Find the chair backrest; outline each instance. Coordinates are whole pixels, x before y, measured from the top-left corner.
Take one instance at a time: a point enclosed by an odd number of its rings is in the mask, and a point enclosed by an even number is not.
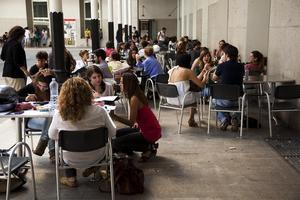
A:
[[[281,86],[277,86],[275,89],[274,95],[276,99],[295,99],[300,98],[300,85],[279,85]]]
[[[74,131],[64,130],[59,131],[59,140],[58,142],[60,147],[64,150],[70,151],[73,152],[82,152],[95,150],[101,148],[105,146],[108,140],[108,131],[106,127],[102,127],[98,128],[89,130],[78,130]]]
[[[169,75],[170,74],[160,74],[156,76],[156,83],[168,83]]]
[[[164,97],[173,98],[178,97],[179,95],[177,89],[177,87],[175,85],[163,83],[157,83],[157,90],[160,96]]]
[[[238,100],[238,99],[240,96],[241,92],[241,88],[239,85],[223,84],[215,84],[211,85],[211,95],[213,99],[233,100]]]

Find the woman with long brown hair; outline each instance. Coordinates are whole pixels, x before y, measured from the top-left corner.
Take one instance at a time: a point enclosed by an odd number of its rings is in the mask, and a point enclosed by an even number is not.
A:
[[[93,95],[90,87],[86,81],[79,77],[74,77],[67,80],[62,86],[58,99],[58,111],[55,111],[52,122],[49,129],[49,135],[51,139],[58,140],[58,136],[59,130],[88,130],[103,127],[107,127],[110,138],[115,135],[115,126],[108,114],[103,108],[92,104]],[[91,165],[94,163],[100,162],[105,156],[105,147],[103,148],[86,152],[64,152],[64,161],[66,164],[81,165]],[[65,176],[61,178],[60,182],[65,185],[71,187],[77,187],[76,173],[76,169],[65,169]]]
[[[120,81],[121,89],[124,93],[127,99],[129,100],[130,110],[128,119],[123,118],[111,113],[112,118],[116,120],[129,126],[131,128],[125,128],[117,130],[116,138],[113,142],[113,147],[115,151],[119,152],[130,153],[133,151],[137,151],[142,152],[141,161],[145,161],[152,157],[156,155],[158,146],[159,145],[154,143],[161,137],[161,128],[155,116],[148,105],[147,99],[142,91],[139,86],[139,83],[137,78],[134,74],[130,73],[124,73]]]

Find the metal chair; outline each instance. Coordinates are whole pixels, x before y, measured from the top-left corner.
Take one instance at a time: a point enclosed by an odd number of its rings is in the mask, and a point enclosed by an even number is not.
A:
[[[244,93],[241,97],[241,89],[239,85],[223,84],[215,84],[211,86],[211,95],[209,100],[208,117],[208,123],[207,121],[208,126],[207,130],[207,134],[210,134],[210,124],[211,112],[228,112],[235,113],[237,112],[241,114],[240,123],[240,137],[242,137],[243,129],[243,121],[244,113],[245,101],[246,93]],[[213,107],[213,99],[218,99],[236,101],[238,102],[238,106],[228,108],[215,105]],[[217,118],[216,121],[217,123]]]
[[[182,105],[177,105],[169,104],[166,99],[169,98],[178,98],[178,102],[180,102],[179,95],[177,88],[175,85],[163,83],[157,83],[157,90],[159,94],[160,98],[159,106],[158,111],[158,119],[159,121],[161,108],[165,108],[172,109],[177,111],[178,109],[181,113],[180,117],[180,121],[178,124],[178,118],[176,114],[178,126],[178,134],[182,133],[181,132],[181,129],[183,114],[184,109],[188,107],[196,107],[198,111],[198,115],[200,124],[201,125],[200,113],[200,109],[199,105],[198,98],[196,98],[196,103],[190,104],[185,104],[186,100],[186,97],[192,93],[193,92],[187,92],[184,96],[182,101]]]
[[[59,174],[59,169],[72,168],[86,168],[94,166],[110,166],[111,195],[111,199],[115,200],[114,181],[113,166],[112,151],[111,140],[108,135],[108,131],[106,127],[95,128],[97,129],[85,130],[71,131],[63,130],[59,131],[59,139],[55,141],[56,171],[57,199],[60,199]],[[98,164],[85,166],[81,165],[71,165],[65,166],[63,160],[63,150],[70,152],[86,152],[96,150],[104,147],[106,148],[106,152],[105,159]]]
[[[266,91],[265,93],[267,97],[268,107],[269,125],[270,137],[272,137],[272,118],[274,118],[273,113],[278,112],[298,112],[300,111],[300,107],[298,106],[297,105],[297,100],[300,99],[300,84],[296,85],[292,84],[294,85],[281,85],[276,87],[274,92],[274,96],[271,103],[270,97],[268,93]]]
[[[169,75],[167,74],[160,74],[158,75],[154,78],[149,78],[146,80],[145,87],[145,95],[147,95],[148,91],[148,90],[152,92],[153,98],[154,109],[157,110],[156,103],[155,93],[157,89],[156,88],[156,83],[168,83]]]
[[[36,196],[36,189],[35,176],[33,164],[32,156],[30,148],[27,143],[21,142],[19,142],[13,146],[9,149],[5,150],[1,150],[0,155],[0,172],[1,176],[7,179],[6,194],[6,200],[10,199],[11,176],[13,176],[23,180],[23,184],[27,182],[24,179],[24,177],[20,176],[26,173],[21,173],[22,170],[28,170],[27,164],[29,161],[31,165],[33,190],[33,199],[37,199]],[[27,150],[29,157],[16,156],[15,152],[17,148],[22,148],[23,145],[26,150]],[[7,153],[10,152],[10,154]]]

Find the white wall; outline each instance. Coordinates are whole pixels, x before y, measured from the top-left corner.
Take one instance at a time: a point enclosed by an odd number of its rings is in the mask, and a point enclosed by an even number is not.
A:
[[[0,33],[1,37],[4,32],[8,32],[13,26],[18,25],[24,27],[28,26],[27,25],[26,14],[26,9],[25,0],[24,1],[16,0],[1,0],[0,3],[0,10],[1,8],[0,15]]]

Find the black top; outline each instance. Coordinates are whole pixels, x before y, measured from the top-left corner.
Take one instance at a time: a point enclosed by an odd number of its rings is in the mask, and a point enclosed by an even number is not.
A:
[[[23,72],[20,67],[24,66],[25,68],[27,67],[26,62],[26,55],[21,43],[15,40],[10,40],[4,44],[3,49],[2,47],[1,58],[4,62],[5,60],[3,71],[3,77],[20,78],[26,78],[26,76]]]
[[[197,58],[201,55],[200,54],[201,49],[200,48],[196,48],[198,49],[193,50],[190,52],[191,58],[191,67],[192,65],[196,58]]]
[[[230,60],[228,61],[223,63],[219,65],[218,66],[215,73],[217,76],[221,78],[220,84],[233,84],[242,86],[243,82],[244,70],[244,68],[242,64],[235,61]]]
[[[35,92],[35,88],[32,83],[31,83],[27,85],[18,91],[17,91],[19,98],[19,102],[21,102],[25,101],[25,99],[28,95],[29,94],[35,94],[36,90]]]
[[[30,75],[35,75],[39,70],[39,69],[36,64],[32,66],[29,71]],[[48,64],[46,63],[44,68],[42,69],[44,69],[48,68]]]

